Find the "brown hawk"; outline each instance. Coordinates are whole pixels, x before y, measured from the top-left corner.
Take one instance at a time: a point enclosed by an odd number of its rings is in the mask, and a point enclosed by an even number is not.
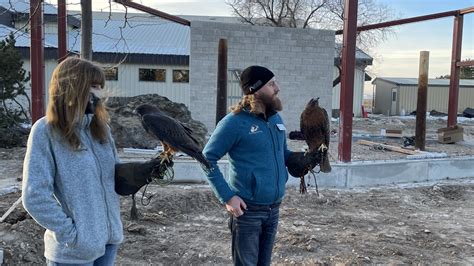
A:
[[[329,120],[328,115],[325,109],[319,106],[319,97],[315,99],[313,98],[309,101],[301,115],[300,124],[300,129],[304,136],[310,152],[318,150],[321,154],[320,168],[321,172],[327,173],[331,171],[331,167],[329,161],[328,155],[328,151],[330,139],[330,124]]]
[[[211,171],[211,164],[203,155],[198,141],[194,138],[192,129],[179,121],[165,114],[157,107],[147,104],[142,104],[135,109],[135,112],[140,116],[142,124],[145,130],[160,141],[163,147],[163,152],[161,152],[159,156],[162,160],[170,161],[175,153],[179,151],[183,152],[188,155],[197,160],[207,171]]]

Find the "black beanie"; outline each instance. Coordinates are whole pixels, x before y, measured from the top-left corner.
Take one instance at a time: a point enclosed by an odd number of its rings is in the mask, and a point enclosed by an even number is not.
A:
[[[243,71],[240,76],[240,84],[244,94],[246,95],[253,94],[265,85],[269,81],[274,77],[274,74],[268,69],[264,67],[260,66],[250,66]]]

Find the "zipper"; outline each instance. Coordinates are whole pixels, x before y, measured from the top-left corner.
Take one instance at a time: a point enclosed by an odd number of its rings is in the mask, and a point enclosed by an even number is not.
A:
[[[96,164],[99,170],[100,176],[100,180],[102,191],[104,193],[102,193],[106,210],[107,220],[106,219],[107,229],[107,239],[110,240],[111,234],[111,228],[109,220],[110,220],[109,214],[109,210],[107,202],[105,184],[104,186],[103,179],[102,168],[99,161],[97,154],[95,152],[92,137],[88,128],[85,129],[85,130],[87,138],[91,147],[91,150],[94,156]]]
[[[278,162],[276,154],[274,138],[270,124],[269,120],[267,123],[267,126],[269,130],[272,140],[273,154],[275,159],[276,167],[276,172],[277,180],[276,184],[277,184],[276,188],[276,193],[274,202],[276,202],[278,198],[279,192],[279,175]]]

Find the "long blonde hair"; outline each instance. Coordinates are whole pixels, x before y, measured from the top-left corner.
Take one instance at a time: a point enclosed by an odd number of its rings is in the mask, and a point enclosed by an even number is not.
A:
[[[84,116],[87,103],[90,97],[90,89],[92,85],[99,85],[103,87],[105,82],[105,77],[102,69],[91,62],[86,60],[74,57],[69,57],[60,63],[53,72],[49,88],[49,102],[47,108],[46,116],[48,123],[60,133],[74,150],[80,147],[80,140],[77,130],[77,125],[82,122]],[[109,116],[103,103],[99,101],[90,125],[91,135],[102,143],[107,142],[107,131]]]
[[[234,105],[229,108],[232,113],[237,114],[243,110],[244,108],[248,108],[251,113],[263,113],[265,112],[265,108],[261,101],[257,99],[256,98],[254,94],[251,94],[247,95],[243,95],[241,101]]]

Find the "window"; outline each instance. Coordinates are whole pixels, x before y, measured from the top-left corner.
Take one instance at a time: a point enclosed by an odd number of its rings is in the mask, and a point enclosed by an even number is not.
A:
[[[397,95],[396,91],[392,91],[392,101],[395,102],[397,98]]]
[[[108,80],[117,81],[118,79],[118,68],[116,67],[106,67],[102,69],[105,75],[105,79]]]
[[[189,83],[189,70],[173,70],[173,82],[178,83]]]
[[[166,69],[144,69],[140,68],[139,71],[139,81],[149,81],[162,82],[166,82]]]

